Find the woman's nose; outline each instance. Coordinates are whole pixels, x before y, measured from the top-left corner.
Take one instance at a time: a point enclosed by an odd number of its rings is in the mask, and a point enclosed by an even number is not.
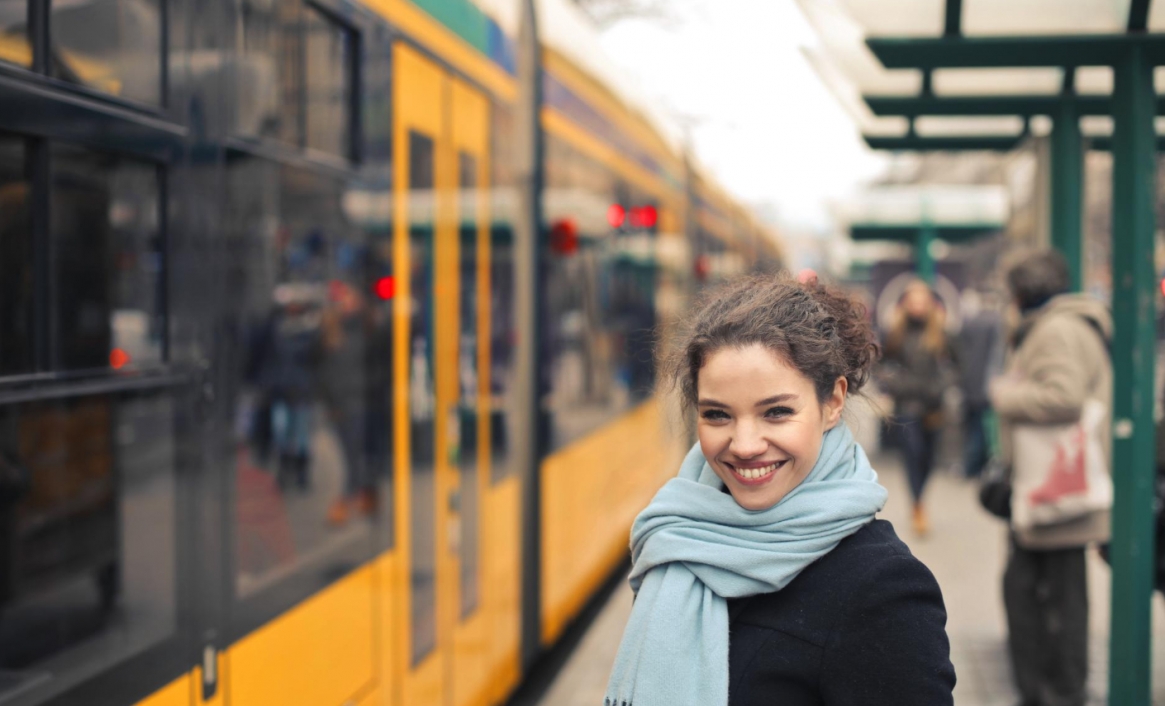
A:
[[[764,453],[767,447],[767,443],[763,437],[757,425],[749,423],[742,423],[737,426],[730,445],[730,451],[739,458],[746,459],[758,456]]]

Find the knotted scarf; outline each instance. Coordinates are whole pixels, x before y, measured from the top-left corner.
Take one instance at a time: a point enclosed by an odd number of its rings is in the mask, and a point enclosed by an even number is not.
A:
[[[604,706],[726,706],[728,701],[728,599],[775,592],[786,586],[804,569],[873,519],[888,497],[866,455],[843,422],[824,434],[818,459],[805,480],[773,507],[753,512],[738,506],[706,461],[698,444],[687,454],[677,477],[667,482],[633,524],[631,536],[632,568],[630,582],[636,597],[607,688]]]

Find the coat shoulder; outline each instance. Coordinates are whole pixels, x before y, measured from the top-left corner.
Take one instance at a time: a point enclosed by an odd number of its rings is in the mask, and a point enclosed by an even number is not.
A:
[[[801,638],[823,646],[838,621],[843,619],[858,604],[875,598],[881,592],[885,574],[889,573],[907,580],[920,579],[935,583],[928,569],[914,557],[907,546],[898,538],[891,523],[884,520],[874,520],[842,541],[830,552],[809,566],[782,591],[731,602],[730,611],[733,621],[788,632],[793,626]],[[791,627],[790,616],[802,617]]]

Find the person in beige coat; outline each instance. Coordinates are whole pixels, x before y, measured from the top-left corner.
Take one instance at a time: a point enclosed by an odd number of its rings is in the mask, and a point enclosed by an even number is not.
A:
[[[1012,350],[1005,374],[991,383],[990,398],[999,418],[1002,461],[1009,464],[1011,452],[1010,430],[1014,424],[1063,424],[1077,421],[1087,400],[1100,399],[1111,414],[1112,368],[1107,348],[1113,320],[1104,304],[1086,295],[1068,293],[1068,272],[1064,258],[1052,250],[1031,255],[1008,271],[1008,284],[1022,318],[1012,337]],[[1025,706],[1083,706],[1086,702],[1088,619],[1085,552],[1089,543],[1108,541],[1111,515],[1106,509],[1066,522],[1013,532],[1003,591],[1009,627],[1009,643],[1014,675]],[[1112,441],[1106,438],[1106,459]],[[1110,427],[1107,417],[1102,428]]]

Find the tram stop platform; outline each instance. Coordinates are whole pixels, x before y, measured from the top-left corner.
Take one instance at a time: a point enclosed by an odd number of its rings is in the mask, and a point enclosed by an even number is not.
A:
[[[930,533],[922,539],[911,533],[909,491],[901,462],[894,452],[881,452],[871,459],[889,493],[889,502],[880,517],[891,521],[912,552],[931,569],[941,586],[948,613],[948,633],[951,643],[951,656],[956,672],[955,706],[1010,706],[1019,700],[1012,683],[1006,644],[1006,622],[1000,585],[1007,554],[1006,526],[978,507],[976,481],[965,479],[953,472],[937,467],[928,484],[925,498],[931,525]],[[632,603],[632,594],[624,580],[615,588],[551,680],[547,680],[545,687],[516,700],[515,706],[594,706],[602,703],[606,683]],[[1108,674],[1108,642],[1110,603],[1110,571],[1095,551],[1089,553],[1090,644],[1089,706],[1107,704]],[[1165,706],[1165,604],[1160,595],[1153,596],[1153,704]]]

